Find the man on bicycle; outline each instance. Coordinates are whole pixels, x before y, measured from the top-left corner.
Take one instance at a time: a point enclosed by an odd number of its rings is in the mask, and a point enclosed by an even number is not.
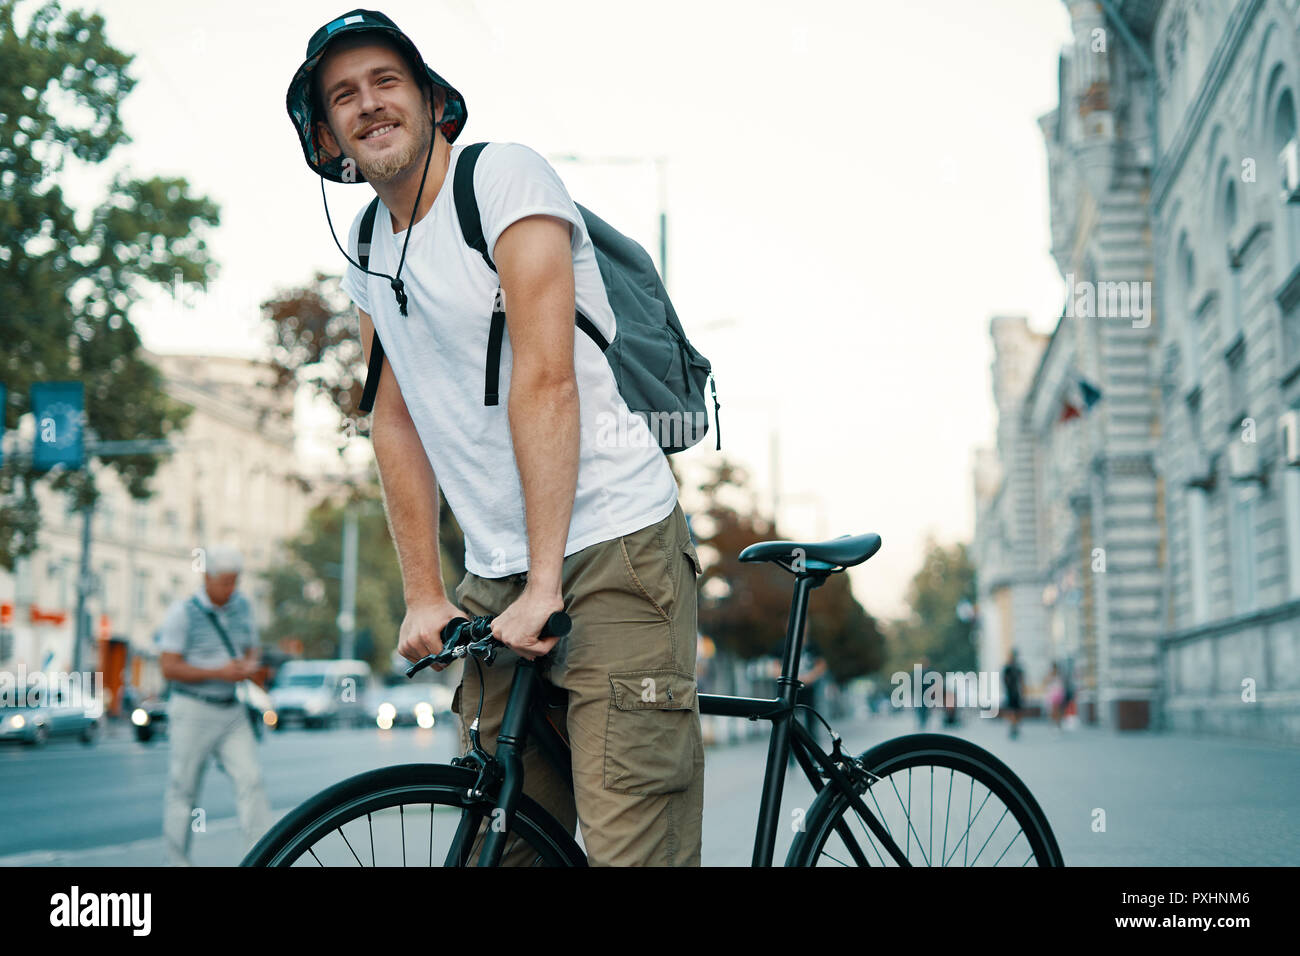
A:
[[[369,363],[376,333],[388,361],[375,394],[371,433],[408,604],[397,649],[411,662],[441,649],[440,632],[452,618],[493,613],[493,635],[507,646],[493,666],[467,666],[456,696],[464,747],[482,693],[481,739],[492,751],[515,664],[550,653],[549,680],[568,694],[555,722],[573,750],[572,790],[531,744],[524,754],[525,790],[572,831],[578,821],[591,864],[699,865],[703,800],[703,756],[695,682],[698,559],[666,458],[658,445],[597,441],[597,422],[602,413],[628,414],[606,357],[574,321],[575,305],[612,341],[616,326],[582,217],[553,168],[534,150],[516,143],[492,143],[483,150],[473,176],[485,237],[497,274],[464,242],[456,216],[451,187],[467,110],[461,94],[426,66],[412,42],[380,12],[355,10],[318,29],[289,91],[288,107],[310,168],[335,182],[370,182],[380,200],[366,271],[351,265],[342,284],[358,308],[362,346]],[[466,574],[450,601],[443,588],[438,543],[439,492],[445,495],[464,533]],[[482,380],[492,306],[499,286],[506,307],[508,341],[502,345],[499,386],[506,404],[484,404]],[[567,610],[574,630],[560,641],[538,639],[550,613]],[[348,250],[356,250],[362,215],[350,230]],[[503,862],[528,862],[517,852]]]

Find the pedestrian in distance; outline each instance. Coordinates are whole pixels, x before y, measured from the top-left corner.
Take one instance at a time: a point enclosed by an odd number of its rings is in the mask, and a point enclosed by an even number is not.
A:
[[[163,822],[165,861],[168,865],[189,866],[192,835],[206,815],[195,816],[196,802],[208,763],[214,759],[234,784],[238,817],[245,848],[251,848],[272,823],[257,750],[257,743],[246,706],[236,697],[236,684],[251,678],[259,669],[259,641],[250,601],[237,587],[242,565],[241,553],[230,547],[213,547],[204,550],[204,579],[197,591],[171,604],[160,631],[160,662],[163,677],[170,682],[167,719],[170,754]]]
[[[1022,694],[1024,674],[1018,659],[1017,650],[1013,647],[1002,673],[1004,692],[1003,711],[1007,714],[1010,725],[1009,736],[1012,740],[1019,737],[1019,723],[1023,706]]]

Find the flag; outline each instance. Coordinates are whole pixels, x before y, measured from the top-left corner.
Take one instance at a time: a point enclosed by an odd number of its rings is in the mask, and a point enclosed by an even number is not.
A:
[[[1081,416],[1080,409],[1073,404],[1068,400],[1065,400],[1060,414],[1057,420],[1059,424]]]
[[[1100,389],[1081,376],[1078,381],[1079,387],[1086,410],[1090,411],[1102,397],[1102,393]]]

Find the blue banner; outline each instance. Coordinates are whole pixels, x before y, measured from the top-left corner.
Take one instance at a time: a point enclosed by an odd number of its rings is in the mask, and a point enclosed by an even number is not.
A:
[[[82,382],[50,382],[33,384],[31,388],[31,406],[35,419],[36,430],[33,448],[33,469],[39,471],[47,471],[59,463],[70,469],[81,468],[84,462],[84,388]]]

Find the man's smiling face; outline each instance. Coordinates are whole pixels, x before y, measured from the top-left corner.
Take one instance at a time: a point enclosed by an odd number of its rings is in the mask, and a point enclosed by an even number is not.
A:
[[[413,75],[406,59],[393,47],[370,38],[358,38],[349,43],[341,38],[337,48],[332,48],[318,68],[315,80],[320,95],[321,141],[327,152],[352,157],[368,182],[385,183],[394,180],[427,153],[433,132],[429,98],[422,83]],[[443,97],[438,89],[435,103],[440,119]]]

